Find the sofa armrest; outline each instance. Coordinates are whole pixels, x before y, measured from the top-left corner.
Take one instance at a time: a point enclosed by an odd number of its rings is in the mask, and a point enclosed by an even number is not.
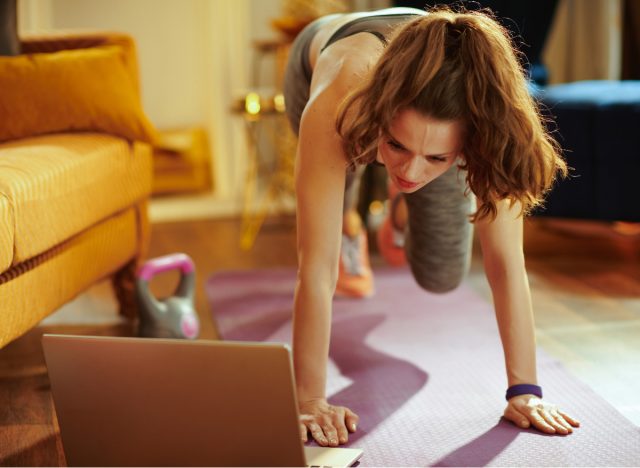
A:
[[[21,50],[22,54],[49,53],[65,50],[88,48],[111,45],[116,45],[121,47],[124,52],[125,65],[131,77],[138,95],[140,94],[140,88],[136,46],[133,38],[126,34],[115,32],[51,32],[51,33],[32,35],[25,35],[20,38],[21,46]]]

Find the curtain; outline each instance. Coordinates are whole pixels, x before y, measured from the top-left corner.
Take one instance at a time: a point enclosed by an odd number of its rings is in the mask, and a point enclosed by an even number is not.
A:
[[[208,119],[209,134],[211,138],[212,153],[215,161],[214,185],[217,196],[223,199],[238,199],[242,193],[247,157],[247,147],[242,118],[232,113],[231,109],[235,99],[247,91],[249,86],[250,26],[251,9],[248,0],[240,0],[228,1],[208,1],[210,27],[208,41],[207,61],[210,67],[208,73],[210,80],[207,92],[209,114]]]
[[[51,30],[53,27],[52,8],[53,10],[53,0],[18,0],[18,28],[20,33],[29,33],[38,32],[46,30]]]
[[[622,79],[627,79],[640,80],[640,2],[637,0],[624,0],[623,7],[623,30]]]
[[[560,0],[543,55],[544,62],[549,70],[550,83],[558,83],[594,79],[619,79],[621,63],[621,0]]]

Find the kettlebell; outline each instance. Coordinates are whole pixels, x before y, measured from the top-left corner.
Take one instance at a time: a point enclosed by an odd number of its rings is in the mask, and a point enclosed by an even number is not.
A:
[[[183,253],[178,253],[152,259],[143,264],[138,272],[136,280],[136,290],[140,313],[138,334],[143,337],[196,339],[199,334],[200,328],[198,317],[194,308],[195,268],[193,261],[189,256]],[[173,295],[163,300],[157,299],[150,290],[149,283],[156,274],[177,269],[180,269],[181,274],[179,283]]]

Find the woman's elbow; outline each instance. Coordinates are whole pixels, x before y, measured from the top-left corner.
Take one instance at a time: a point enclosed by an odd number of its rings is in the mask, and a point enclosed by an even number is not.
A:
[[[488,281],[492,284],[501,281],[507,280],[517,274],[525,271],[525,262],[524,255],[521,251],[507,256],[499,255],[484,254],[484,259],[483,259],[485,274]]]

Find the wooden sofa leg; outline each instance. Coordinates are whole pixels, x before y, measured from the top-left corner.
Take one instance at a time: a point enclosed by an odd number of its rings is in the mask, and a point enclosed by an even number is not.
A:
[[[132,320],[138,317],[138,306],[136,298],[135,285],[136,273],[138,262],[134,259],[113,275],[112,280],[113,287],[119,306],[119,313],[128,319]]]

